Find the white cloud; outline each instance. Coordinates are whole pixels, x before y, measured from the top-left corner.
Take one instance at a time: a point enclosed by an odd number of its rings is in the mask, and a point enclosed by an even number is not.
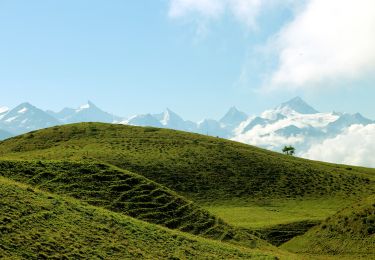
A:
[[[228,5],[229,3],[229,8],[232,12],[234,16],[239,22],[244,23],[247,27],[252,28],[256,28],[256,19],[261,10],[261,9],[265,4],[265,3],[270,1],[254,0],[229,0]]]
[[[286,23],[277,34],[269,36],[269,44],[266,43],[262,46],[249,46],[267,61],[271,58],[270,63],[274,68],[274,58],[278,62],[275,70],[269,70],[269,67],[260,72],[266,83],[264,90],[289,87],[294,89],[303,88],[310,88],[332,82],[343,80],[353,80],[360,79],[375,71],[375,22],[375,0],[369,0],[242,0],[169,0],[169,17],[173,19],[190,18],[197,24],[197,36],[205,35],[208,30],[210,22],[218,19],[228,14],[251,30],[258,29],[257,19],[262,15],[266,15],[271,8],[277,8],[281,11],[285,7],[294,11],[294,19]],[[247,61],[242,70],[241,81],[248,83],[245,79],[254,71],[253,67],[247,69],[249,65]],[[271,53],[276,54],[276,57],[270,55],[263,49],[271,49]],[[262,63],[261,58],[257,58],[257,66]],[[254,56],[250,55],[246,60],[254,60]]]
[[[313,127],[316,129],[323,129],[330,123],[338,119],[338,116],[331,113],[302,114],[292,111],[288,111],[288,109],[277,109],[273,110],[267,110],[262,113],[262,118],[274,120],[276,116],[287,112],[288,117],[263,125],[257,125],[248,131],[244,132],[245,127],[250,124],[254,117],[251,117],[247,120],[241,123],[239,127],[234,130],[235,136],[233,140],[274,150],[280,150],[279,148],[285,145],[301,145],[306,144],[306,138],[303,134],[288,136],[278,135],[276,132],[290,126],[294,126],[304,130]]]
[[[371,124],[366,126],[360,125],[353,125],[344,132],[334,138],[328,139],[319,144],[314,145],[305,153],[301,155],[303,157],[316,160],[325,161],[343,164],[366,166],[375,167],[375,124]]]
[[[254,131],[255,132],[249,132],[245,134],[237,136],[234,138],[232,140],[252,145],[267,148],[265,149],[275,150],[287,144],[288,145],[295,145],[300,144],[304,141],[304,137],[301,135],[285,137],[274,133],[268,133],[263,135],[259,134]]]
[[[291,125],[294,125],[302,128],[306,126],[302,123],[294,122],[288,119],[283,119],[285,120],[280,120],[274,123],[270,123],[263,126],[261,125],[256,125],[250,130],[246,132],[240,133],[241,129],[245,128],[247,124],[251,122],[251,120],[247,120],[245,124],[236,129],[237,133],[233,140],[257,146],[260,146],[269,149],[274,150],[284,145],[294,145],[302,143],[304,141],[304,137],[302,135],[298,135],[286,137],[275,133],[278,130]]]
[[[226,12],[231,14],[237,20],[241,23],[252,29],[256,28],[256,20],[263,7],[268,6],[274,3],[280,3],[284,1],[278,0],[170,0],[169,12],[168,13],[170,18],[180,18],[185,17],[191,15],[197,15],[205,20],[210,19],[214,19],[220,17],[226,13]]]
[[[272,46],[278,52],[279,65],[271,78],[271,87],[282,87],[287,86],[297,88],[316,85],[325,81],[330,81],[340,79],[356,79],[375,69],[375,0],[309,0],[305,7],[296,16],[293,21],[285,26],[274,39]]]
[[[196,14],[207,17],[211,18],[219,16],[223,12],[224,8],[224,2],[221,0],[170,0],[169,16],[172,18],[179,18],[183,17],[187,15]]]

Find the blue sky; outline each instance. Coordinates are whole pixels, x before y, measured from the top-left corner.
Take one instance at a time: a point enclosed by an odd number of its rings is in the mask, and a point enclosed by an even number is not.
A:
[[[62,1],[46,0],[0,0],[0,106],[12,107],[26,100],[43,109],[61,110],[64,106],[77,107],[89,99],[105,110],[125,117],[136,113],[159,112],[168,107],[188,119],[218,118],[232,105],[250,114],[255,114],[298,95],[322,111],[336,111],[359,112],[375,120],[374,51],[368,45],[375,43],[373,30],[374,26],[367,28],[367,24],[373,25],[375,15],[370,13],[356,27],[351,25],[339,28],[323,15],[319,14],[321,0],[294,1],[260,0],[148,0],[126,1],[66,0]],[[354,20],[346,14],[359,16],[372,5],[371,1],[359,0],[353,13],[353,6],[340,6],[343,15],[336,20]],[[331,35],[330,30],[338,31],[335,38],[326,41],[326,35]],[[332,0],[331,8],[337,8],[341,1]],[[342,32],[351,30],[358,33],[351,36]]]

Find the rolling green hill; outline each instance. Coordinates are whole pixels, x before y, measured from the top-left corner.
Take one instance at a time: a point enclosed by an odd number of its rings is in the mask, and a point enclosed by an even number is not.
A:
[[[315,231],[323,226],[318,223],[355,201],[375,193],[375,169],[332,164],[307,160],[277,153],[232,141],[174,130],[98,123],[81,123],[40,130],[0,142],[0,175],[61,196],[70,196],[91,205],[173,229],[250,248],[273,250],[271,246],[254,235],[261,237],[275,245],[279,245],[291,239],[283,248],[303,254],[307,258],[328,257],[331,252],[319,249],[315,244],[310,251],[302,251],[296,243],[313,243]],[[337,250],[333,241],[331,246],[342,258],[347,252]],[[307,232],[307,240],[303,234],[315,224],[319,225]],[[354,244],[354,248],[366,252],[366,246],[361,248]],[[358,213],[356,207],[347,212]],[[340,241],[352,242],[339,237]],[[329,233],[333,238],[337,233]]]
[[[41,189],[59,194],[66,195],[79,199],[84,202],[149,222],[162,225],[171,229],[176,229],[193,234],[224,241],[230,241],[234,243],[240,243],[254,248],[267,244],[245,230],[231,227],[223,221],[172,191],[143,177],[108,165],[96,163],[29,161],[9,161],[0,160],[0,176],[24,183],[30,184]]]
[[[318,255],[347,255],[351,256],[355,259],[361,257],[371,259],[375,259],[375,195],[366,198],[328,218],[321,224],[313,228],[305,234],[294,238],[281,247],[294,252]]]
[[[12,181],[0,176],[0,206],[1,211],[0,218],[0,258],[9,259],[194,259],[198,258],[205,259],[276,259],[272,252],[263,252],[207,239],[168,229],[141,221],[104,209],[86,204],[74,199],[41,191],[31,186]],[[288,256],[283,259],[290,259]]]
[[[196,201],[213,201],[238,199],[245,200],[261,198],[313,198],[340,195],[349,196],[371,192],[374,188],[373,181],[375,170],[371,169],[330,164],[305,160],[226,140],[189,133],[165,129],[96,123],[82,123],[77,124],[53,127],[13,138],[0,143],[0,156],[9,158],[42,159],[48,159],[99,160],[142,175]]]

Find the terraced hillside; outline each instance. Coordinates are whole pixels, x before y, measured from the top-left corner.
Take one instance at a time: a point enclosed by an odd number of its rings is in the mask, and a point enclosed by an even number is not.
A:
[[[352,259],[358,259],[361,257],[371,259],[375,259],[375,194],[358,202],[352,206],[344,209],[329,218],[321,224],[312,229],[302,236],[296,237],[281,247],[294,252],[317,255],[347,255],[352,257]]]
[[[74,199],[41,191],[31,186],[12,181],[0,176],[0,207],[1,211],[0,218],[0,258],[9,259],[190,259],[194,258],[209,259],[276,259],[271,252],[263,252],[206,239],[180,232],[174,231],[141,221],[97,207],[91,206]]]
[[[266,253],[273,252],[292,260],[294,256],[278,251],[257,236],[277,245],[293,239],[281,247],[313,259],[335,253],[338,258],[348,255],[350,260],[353,254],[338,249],[336,236],[343,243],[351,246],[367,257],[372,253],[369,245],[375,241],[366,239],[360,246],[354,243],[359,236],[346,229],[329,233],[323,239],[327,239],[329,250],[320,248],[317,241],[322,241],[322,237],[314,238],[315,230],[326,230],[323,224],[302,235],[310,228],[358,198],[368,197],[375,192],[375,169],[330,164],[301,159],[218,138],[165,129],[93,123],[81,123],[50,128],[30,133],[0,142],[0,176],[29,185],[29,192],[39,188],[38,195],[48,191],[65,200],[77,199],[101,211],[118,213],[173,229],[191,234],[218,240],[233,244],[259,249]],[[365,223],[371,232],[373,226],[372,217],[360,220],[348,215],[362,216],[361,206],[356,206],[345,213],[344,220],[353,223],[354,230],[360,230],[360,223]],[[181,258],[197,257],[200,249],[194,248],[191,255],[182,253]],[[15,248],[0,248],[6,252],[18,252]],[[0,232],[9,232],[0,226]],[[53,227],[54,232],[60,232],[58,228]],[[6,218],[3,227],[10,221]],[[340,226],[334,221],[331,226]],[[9,235],[9,246],[13,243]],[[302,250],[305,245],[310,251]],[[112,252],[105,248],[105,254]],[[352,240],[345,236],[350,233]],[[202,209],[199,204],[210,211]]]
[[[10,158],[54,159],[95,160],[106,162],[142,175],[196,201],[220,201],[238,199],[242,201],[260,198],[313,198],[340,195],[356,197],[373,192],[375,171],[370,169],[315,162],[301,159],[218,138],[165,129],[137,127],[97,123],[81,123],[50,128],[13,138],[0,143],[0,156]]]
[[[76,198],[93,205],[124,214],[135,218],[193,234],[224,241],[229,241],[249,246],[253,248],[267,244],[243,229],[233,228],[218,218],[170,190],[141,176],[103,164],[95,163],[27,161],[14,161],[0,160],[0,175],[17,181],[30,184],[41,189]]]

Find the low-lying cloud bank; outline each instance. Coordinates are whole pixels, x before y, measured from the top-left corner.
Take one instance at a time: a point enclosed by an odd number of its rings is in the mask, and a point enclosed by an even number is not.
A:
[[[360,125],[353,125],[351,126],[341,134],[333,138],[324,140],[322,143],[314,145],[306,152],[301,155],[302,157],[310,159],[331,162],[336,163],[371,167],[375,167],[375,124],[371,124],[366,126]]]

